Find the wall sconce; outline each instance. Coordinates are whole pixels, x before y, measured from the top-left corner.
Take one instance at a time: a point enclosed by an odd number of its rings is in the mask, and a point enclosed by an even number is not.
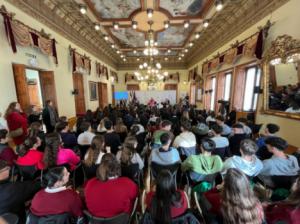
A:
[[[78,89],[75,89],[71,91],[71,94],[74,95],[78,95],[79,93]]]

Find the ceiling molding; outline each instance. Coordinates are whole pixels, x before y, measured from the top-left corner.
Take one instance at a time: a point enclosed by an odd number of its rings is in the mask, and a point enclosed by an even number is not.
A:
[[[186,56],[186,58],[189,58],[188,67],[192,66],[204,59],[224,45],[236,37],[280,7],[284,4],[290,0],[275,0],[277,1],[269,0],[251,0],[253,1],[245,0],[240,0],[235,3],[234,1],[222,10],[219,15],[213,18],[209,26],[202,34],[195,44],[192,50]]]
[[[100,35],[98,36],[99,41],[94,41],[95,38],[88,36],[89,31],[89,27],[79,26],[79,22],[74,21],[73,24],[77,26],[78,29],[66,22],[65,20],[68,16],[63,19],[59,17],[55,10],[51,10],[42,0],[39,0],[39,4],[36,4],[37,2],[33,0],[5,0],[10,3],[24,12],[34,18],[48,27],[61,35],[65,38],[72,42],[101,60],[105,63],[116,69],[117,60],[109,46],[105,46],[102,42],[101,44]]]

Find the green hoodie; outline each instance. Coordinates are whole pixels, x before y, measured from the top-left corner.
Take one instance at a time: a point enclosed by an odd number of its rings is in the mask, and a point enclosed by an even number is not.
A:
[[[211,174],[216,173],[221,171],[223,167],[223,163],[221,159],[218,155],[204,155],[201,154],[197,155],[192,155],[187,158],[182,164],[182,170],[185,171],[190,170],[200,174]]]

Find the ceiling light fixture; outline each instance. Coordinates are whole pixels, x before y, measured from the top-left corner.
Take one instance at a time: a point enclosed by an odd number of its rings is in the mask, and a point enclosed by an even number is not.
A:
[[[120,54],[120,51],[118,50],[115,52],[118,54]]]
[[[184,28],[188,28],[190,24],[189,21],[185,21],[184,24]]]
[[[104,38],[107,42],[108,40],[109,39],[107,35],[104,35]]]
[[[165,21],[164,24],[165,29],[167,29],[169,26],[170,22],[169,21]]]
[[[182,53],[181,56],[184,57],[186,55]]]
[[[128,60],[125,58],[123,58],[124,63],[126,61]]]
[[[157,48],[155,46],[159,45],[158,44],[158,43],[154,41],[154,31],[152,29],[153,21],[149,20],[151,21],[148,21],[148,23],[150,27],[148,31],[148,36],[146,41],[145,42],[145,47],[146,47],[143,51],[144,55],[149,56],[153,56],[158,54],[159,52]]]
[[[181,60],[183,58],[179,57],[178,60]]]
[[[120,57],[123,58],[125,56],[121,54]]]
[[[110,47],[115,48],[115,45],[113,44],[110,45],[112,46]]]
[[[200,38],[200,33],[199,32],[195,34],[195,38],[198,39]]]
[[[185,52],[187,53],[188,51],[187,47],[184,51]]]
[[[135,59],[138,61],[140,61],[140,58]]]
[[[206,29],[209,25],[209,20],[207,19],[203,21],[203,25]]]
[[[169,49],[168,48],[167,53],[171,53],[171,50]]]
[[[84,5],[81,4],[79,5],[80,9],[80,13],[84,15],[85,14],[87,13],[87,7]]]
[[[137,29],[137,25],[138,25],[137,21],[132,21],[132,27],[133,29]]]
[[[116,22],[114,22],[113,25],[114,29],[117,30],[119,29],[119,24]]]
[[[215,4],[216,8],[217,11],[221,11],[223,7],[223,4],[222,0],[216,0]]]
[[[148,18],[152,18],[153,14],[153,9],[147,9],[147,12]]]
[[[168,58],[166,57],[163,59],[166,61],[168,61]]]
[[[192,47],[194,45],[193,42],[190,42],[189,45],[189,47]]]
[[[96,23],[94,26],[94,27],[96,31],[100,30],[100,25]]]
[[[132,52],[135,54],[137,54],[137,51],[135,50]]]

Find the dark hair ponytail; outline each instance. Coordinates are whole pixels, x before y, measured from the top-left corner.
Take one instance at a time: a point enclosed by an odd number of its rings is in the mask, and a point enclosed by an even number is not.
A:
[[[16,148],[17,154],[22,157],[25,156],[30,149],[33,148],[34,144],[36,144],[38,141],[37,136],[30,136],[26,138],[23,143]]]
[[[46,144],[44,156],[44,162],[47,168],[48,167],[52,167],[58,165],[56,164],[58,151],[61,143],[61,141],[60,137],[58,133],[51,133],[47,135],[46,136]]]
[[[56,182],[62,180],[63,176],[63,172],[65,168],[66,167],[60,166],[62,167],[56,167],[49,169],[48,174],[47,172],[45,179],[46,177],[47,183],[47,187],[53,187]]]

